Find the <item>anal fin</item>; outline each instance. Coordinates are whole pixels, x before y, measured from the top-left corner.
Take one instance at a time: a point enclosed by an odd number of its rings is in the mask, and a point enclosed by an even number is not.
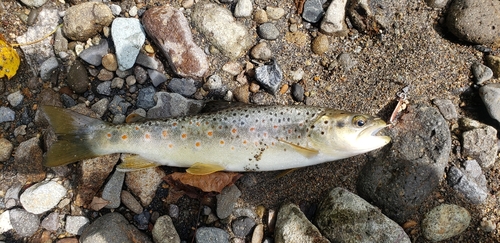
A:
[[[212,164],[208,164],[202,163],[197,162],[187,169],[186,170],[187,173],[194,175],[205,175],[210,174],[215,172],[224,170],[225,168],[219,165]]]
[[[120,163],[117,167],[117,171],[126,172],[135,171],[159,166],[160,164],[157,163],[153,161],[148,160],[138,155],[124,154],[121,157],[122,163]]]
[[[281,139],[279,139],[279,141],[291,146],[293,148],[298,152],[307,158],[310,158],[315,156],[318,155],[319,151],[314,149],[304,147],[288,142]]]

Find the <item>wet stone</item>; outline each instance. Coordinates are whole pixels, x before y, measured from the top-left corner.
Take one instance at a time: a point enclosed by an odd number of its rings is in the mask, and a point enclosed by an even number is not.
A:
[[[231,186],[224,188],[220,194],[216,196],[217,202],[217,207],[216,212],[218,217],[221,219],[227,218],[232,212],[234,207],[237,200],[241,195],[241,191],[234,185],[231,185]]]
[[[238,237],[246,237],[251,231],[255,225],[255,221],[251,218],[247,217],[240,217],[233,221],[231,225],[233,233]]]
[[[0,162],[2,162],[7,161],[10,157],[13,150],[13,144],[8,140],[4,138],[0,138]]]
[[[134,69],[134,73],[136,81],[140,84],[141,84],[145,83],[148,77],[148,75],[147,71],[143,68],[139,66],[135,66]]]
[[[257,32],[260,37],[267,40],[273,40],[277,39],[280,33],[279,32],[278,28],[272,23],[263,23],[265,24],[261,24],[257,29]]]
[[[135,198],[131,193],[125,190],[122,190],[121,193],[120,198],[123,204],[129,209],[136,214],[140,214],[143,210],[143,208],[141,205]]]
[[[79,61],[77,59],[74,64],[71,66],[67,75],[66,81],[67,81],[69,87],[76,93],[80,94],[85,92],[88,88],[88,76],[86,67]]]
[[[271,64],[261,66],[255,69],[255,74],[256,79],[265,90],[272,94],[276,94],[277,91],[281,84],[283,78],[283,74],[282,70],[279,66],[275,60],[273,60]]]
[[[16,107],[21,104],[24,98],[24,97],[20,91],[15,91],[17,92],[12,93],[7,96],[7,99],[9,103],[12,107]]]
[[[171,91],[175,93],[177,93],[186,97],[192,96],[197,90],[197,88],[194,80],[189,78],[181,78],[183,79],[178,78],[174,78],[167,84],[167,88]]]
[[[101,39],[99,44],[94,46],[92,46],[82,51],[79,55],[80,58],[86,62],[97,67],[97,66],[101,66],[103,57],[108,54],[108,44],[107,40],[103,39]]]
[[[156,87],[165,82],[166,82],[167,78],[165,74],[162,73],[155,70],[148,69],[147,72],[149,76],[154,87]]]
[[[0,123],[12,121],[14,121],[15,117],[15,112],[10,109],[11,108],[3,107],[4,106],[0,107]]]
[[[173,204],[169,204],[168,209],[169,216],[173,218],[178,218],[180,213],[179,207],[177,205]]]
[[[72,97],[66,94],[62,94],[61,96],[61,100],[64,106],[64,107],[69,108],[75,106],[77,103]]]
[[[118,66],[117,60],[115,55],[112,53],[107,53],[109,54],[105,54],[102,58],[102,64],[105,69],[113,72],[117,70]]]
[[[296,101],[301,102],[304,100],[304,90],[303,86],[297,83],[293,83],[295,84],[292,84],[292,96]]]
[[[103,98],[92,105],[91,110],[95,112],[96,113],[98,117],[102,117],[107,110],[108,109],[109,101],[108,99],[104,98]]]
[[[144,211],[139,214],[135,215],[134,216],[134,220],[138,229],[143,230],[144,230],[148,229],[149,223],[151,216],[151,215],[148,211]]]
[[[111,80],[114,76],[114,73],[105,69],[101,69],[98,74],[97,77],[100,81],[107,81]]]
[[[126,70],[134,66],[135,61],[140,50],[145,40],[145,34],[139,20],[134,18],[114,18],[111,28],[111,34],[113,38],[114,43],[116,52],[116,56],[118,64],[118,68],[121,70]]]
[[[46,81],[50,79],[54,71],[58,68],[59,64],[56,57],[50,57],[50,58],[43,62],[40,67],[40,77],[44,80]]]
[[[145,53],[139,52],[139,53],[136,60],[136,64],[138,64],[144,67],[155,70],[157,69],[159,65],[157,60],[153,57],[151,57]]]

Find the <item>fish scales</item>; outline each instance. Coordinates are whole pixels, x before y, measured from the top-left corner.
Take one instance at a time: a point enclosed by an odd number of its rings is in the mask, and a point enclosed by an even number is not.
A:
[[[148,162],[146,167],[160,165],[183,167],[193,167],[198,163],[210,166],[209,172],[220,170],[233,171],[262,171],[286,169],[306,166],[349,157],[381,147],[389,142],[391,138],[375,135],[378,131],[386,126],[385,122],[375,117],[327,108],[304,106],[250,106],[225,109],[221,111],[198,115],[117,125],[112,125],[62,109],[50,107],[43,107],[57,134],[62,138],[68,138],[70,133],[81,139],[68,139],[86,149],[88,156],[96,156],[114,153],[126,153],[136,155],[139,163]],[[49,148],[46,158],[48,165],[53,166],[75,161],[82,153],[76,151],[70,159],[58,159],[62,156],[57,145],[54,150]],[[58,128],[58,125],[73,126],[75,128]],[[69,124],[58,124],[64,119]],[[124,165],[121,169],[125,170],[128,164]]]

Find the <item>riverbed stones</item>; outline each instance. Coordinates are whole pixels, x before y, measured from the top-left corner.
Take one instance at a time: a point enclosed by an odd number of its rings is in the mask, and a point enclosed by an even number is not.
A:
[[[132,68],[139,53],[140,49],[144,43],[145,39],[145,34],[141,24],[139,20],[134,18],[116,18],[113,22],[111,28],[111,34],[113,38],[116,52],[115,53],[118,64],[118,68],[123,71]]]
[[[464,208],[457,205],[449,204],[443,204],[434,208],[426,214],[422,222],[422,229],[424,237],[431,241],[436,242],[448,239],[463,232],[469,225],[471,218],[470,213]]]
[[[64,33],[69,39],[81,41],[86,41],[87,39],[92,37],[102,30],[104,26],[109,26],[113,20],[113,14],[108,6],[105,4],[97,2],[87,2],[75,5],[67,9],[64,18],[64,22],[63,29]]]

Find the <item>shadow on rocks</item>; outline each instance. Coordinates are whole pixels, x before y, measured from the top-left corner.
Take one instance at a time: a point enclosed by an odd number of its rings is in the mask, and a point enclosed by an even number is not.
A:
[[[406,112],[399,120],[395,127],[386,130],[388,134],[392,139],[392,143],[381,150],[367,163],[361,171],[357,184],[357,190],[360,196],[382,209],[385,215],[399,223],[405,222],[411,216],[438,185],[443,177],[451,148],[451,138],[447,123],[437,109],[423,105],[415,105],[408,108]]]

